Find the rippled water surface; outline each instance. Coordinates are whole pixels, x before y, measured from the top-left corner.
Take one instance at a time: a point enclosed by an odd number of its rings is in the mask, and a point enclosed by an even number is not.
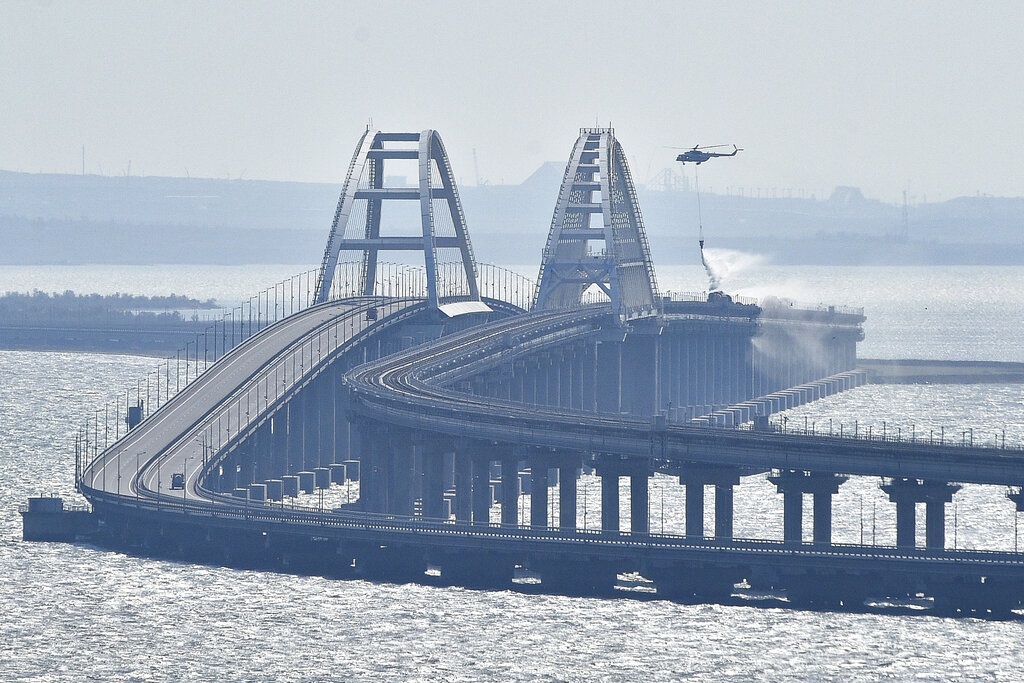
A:
[[[1020,681],[1024,623],[827,613],[714,605],[680,605],[664,601],[587,599],[333,580],[184,564],[124,555],[81,545],[22,542],[18,507],[29,495],[54,492],[73,498],[71,434],[90,412],[155,365],[154,360],[114,355],[0,352],[0,680],[37,681],[493,680],[900,681]],[[1011,292],[1000,306],[991,302],[993,292],[1022,280],[1024,269],[998,269],[986,282],[981,268],[956,283],[957,269],[910,269],[905,276],[889,269],[839,269],[839,276],[812,268],[789,270],[790,280],[817,283],[825,294],[848,292],[863,299],[833,298],[882,312],[895,328],[868,327],[867,356],[1021,359],[1021,293]],[[823,430],[873,429],[920,437],[941,432],[945,438],[1003,439],[1011,446],[1024,441],[1024,389],[1019,385],[868,387],[787,412],[787,428]],[[997,487],[970,486],[946,509],[949,546],[1012,549],[1016,543],[1013,507]],[[892,508],[872,479],[854,478],[836,496],[835,541],[893,543]],[[736,535],[777,539],[781,535],[781,501],[763,477],[746,478],[736,494]],[[651,489],[652,530],[682,529],[682,488],[666,477],[657,477]],[[919,329],[922,302],[945,312],[931,320],[960,325],[946,336]],[[223,295],[172,287],[181,273],[171,268],[151,293],[182,292],[203,298]],[[592,527],[599,498],[596,480],[581,482]],[[960,311],[954,306],[960,294],[973,304]],[[902,314],[896,291],[908,292]],[[825,285],[849,270],[844,284]],[[0,290],[20,288],[14,282],[0,281]],[[242,287],[236,282],[220,285],[226,292]],[[700,278],[686,270],[695,290]],[[70,283],[60,288],[90,289]]]

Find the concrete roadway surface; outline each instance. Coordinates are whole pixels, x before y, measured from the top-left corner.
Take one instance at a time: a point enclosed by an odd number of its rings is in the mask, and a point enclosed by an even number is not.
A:
[[[83,472],[83,485],[107,493],[134,497],[197,501],[207,500],[196,488],[206,455],[227,443],[241,429],[258,420],[274,401],[315,369],[320,360],[370,326],[365,311],[377,307],[379,321],[420,301],[416,299],[377,299],[362,298],[341,300],[318,305],[274,323],[233,349],[103,453]],[[185,474],[185,487],[180,490],[171,490],[173,473]]]

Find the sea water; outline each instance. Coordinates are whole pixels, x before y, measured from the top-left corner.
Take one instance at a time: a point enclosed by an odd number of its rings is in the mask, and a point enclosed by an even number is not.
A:
[[[727,681],[1020,680],[1024,663],[1019,654],[1024,623],[886,615],[851,614],[711,605],[683,605],[661,600],[593,599],[326,579],[153,560],[77,544],[21,542],[18,508],[31,495],[57,493],[73,502],[73,433],[91,413],[153,367],[156,359],[113,355],[0,351],[0,681],[81,681],[564,680]],[[1024,361],[1019,329],[1024,318],[1024,268],[787,268],[752,265],[728,275],[725,291],[749,296],[782,295],[800,302],[863,306],[868,319],[861,357]],[[1024,442],[1024,388],[1020,385],[876,385],[861,388],[785,413],[790,428],[893,430],[919,437],[930,431],[1016,446]],[[234,302],[306,268],[292,266],[244,268],[161,266],[141,268],[96,266],[52,268],[0,267],[0,290],[169,293]],[[947,509],[947,546],[1012,549],[1018,545],[1015,512],[999,487],[965,486]],[[893,508],[872,478],[853,478],[835,499],[834,541],[893,543]],[[736,536],[781,538],[781,499],[764,477],[748,477],[736,491]],[[651,530],[682,530],[681,486],[659,475],[651,487]],[[660,270],[661,290],[696,291],[707,286],[698,268]],[[580,485],[590,527],[596,525],[599,486],[586,478]]]

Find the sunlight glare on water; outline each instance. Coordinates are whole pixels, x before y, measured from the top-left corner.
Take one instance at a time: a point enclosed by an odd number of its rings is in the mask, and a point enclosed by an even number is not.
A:
[[[155,366],[155,359],[105,355],[0,351],[0,573],[0,680],[43,681],[122,680],[171,681],[474,680],[555,681],[842,681],[913,680],[1019,681],[1024,623],[847,614],[633,600],[591,599],[324,579],[154,560],[72,544],[22,542],[18,507],[31,494],[55,492],[72,499],[73,433],[90,413]],[[908,269],[905,275],[889,269],[834,270],[762,266],[762,272],[820,287],[823,297],[865,307],[869,320],[862,356],[1022,359],[1018,333],[1021,293],[1011,293],[1000,303],[985,303],[991,292],[1021,281],[1022,269],[999,270],[976,287],[921,285],[958,277],[959,269]],[[1024,440],[1024,398],[1020,385],[867,386],[786,413],[788,427],[838,425],[912,432],[919,439],[945,426],[955,439],[972,426],[977,441],[1005,435],[1008,446]],[[947,509],[947,541],[960,547],[1013,548],[1014,512],[998,487],[965,486]],[[894,542],[892,507],[871,478],[855,478],[843,486],[835,500],[834,537],[838,542],[858,542],[864,532],[883,543]],[[781,537],[781,500],[762,475],[746,478],[736,494],[736,535],[769,538]],[[652,531],[681,531],[683,490],[673,478],[657,476],[651,486]],[[152,268],[150,293],[180,292],[181,270]],[[590,527],[597,524],[600,494],[596,479],[580,481]],[[199,298],[222,297],[249,282],[222,282],[216,292],[184,291]],[[77,284],[72,276],[61,286],[85,292],[99,273],[90,272]],[[692,282],[678,281],[678,288],[701,288],[699,267]],[[662,289],[677,286],[672,274],[663,274]],[[879,328],[878,318],[900,324],[897,330]],[[958,311],[953,304],[961,295],[973,305]],[[922,319],[937,330],[921,330]]]

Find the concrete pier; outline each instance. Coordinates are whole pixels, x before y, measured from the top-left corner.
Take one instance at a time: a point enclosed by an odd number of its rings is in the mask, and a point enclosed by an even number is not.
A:
[[[548,524],[548,462],[542,453],[533,452],[529,456],[531,489],[530,493],[531,503],[530,525],[534,527],[541,527],[546,528]]]
[[[500,506],[501,510],[501,524],[518,525],[518,501],[520,493],[519,487],[518,458],[511,453],[511,449],[507,449],[501,460],[501,478],[502,482]]]
[[[897,546],[903,548],[916,548],[916,503],[925,503],[926,538],[925,547],[931,550],[940,550],[945,548],[945,505],[951,501],[954,494],[962,488],[960,485],[948,483],[909,478],[884,479],[880,488],[889,495],[890,500],[896,505]]]
[[[65,507],[62,497],[32,497],[19,511],[23,519],[23,541],[72,541],[82,534],[97,530],[98,520],[87,507]]]
[[[734,497],[732,488],[740,483],[739,469],[730,467],[687,463],[682,466],[682,471],[679,476],[679,483],[685,486],[685,533],[688,538],[704,538],[705,485],[715,486],[715,537],[719,539],[731,539],[733,535],[734,518],[733,505]]]
[[[784,497],[784,541],[788,543],[802,543],[803,494],[808,493],[813,496],[812,520],[813,542],[817,545],[831,545],[832,531],[832,496],[836,494],[840,485],[846,482],[849,478],[838,474],[795,470],[775,470],[769,479]]]

